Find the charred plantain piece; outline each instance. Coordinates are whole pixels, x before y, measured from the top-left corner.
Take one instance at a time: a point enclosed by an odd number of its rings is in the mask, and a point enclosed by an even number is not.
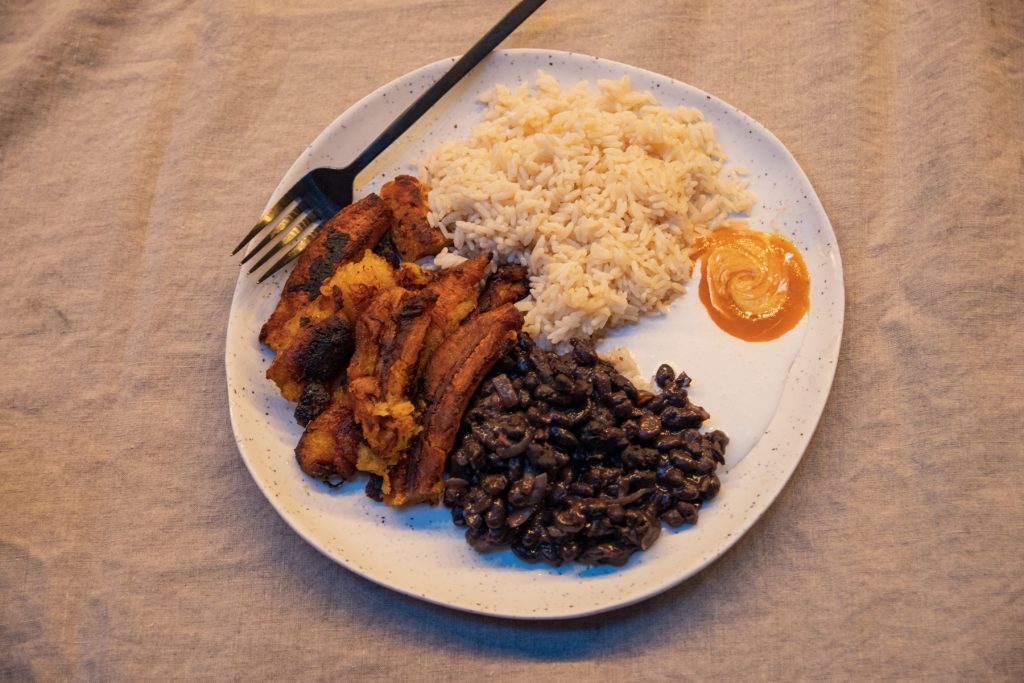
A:
[[[448,242],[439,228],[430,226],[427,217],[428,210],[427,199],[428,192],[416,177],[401,174],[381,188],[381,197],[395,217],[390,233],[403,260],[411,261],[440,252]]]
[[[477,304],[479,285],[490,261],[490,256],[485,254],[466,261],[443,272],[428,288],[438,295],[436,303],[431,312],[431,323],[426,334],[423,349],[420,356],[419,369],[421,371],[442,342],[457,329],[463,320],[473,311]]]
[[[295,450],[298,463],[304,473],[334,486],[339,485],[354,474],[362,440],[359,428],[354,420],[348,397],[344,389],[340,388],[335,391],[329,406],[309,423]]]
[[[384,259],[367,250],[359,261],[343,264],[321,287],[321,296],[306,305],[281,330],[282,345],[265,375],[277,384],[283,396],[289,401],[299,401],[308,382],[318,382],[328,386],[343,372],[353,350],[353,322],[368,302],[382,289],[394,287],[395,274]],[[309,411],[304,409],[296,413],[311,419]]]
[[[416,291],[395,287],[381,292],[369,302],[356,323],[355,350],[347,371],[348,384],[354,416],[362,428],[373,455],[380,462],[361,464],[360,468],[378,472],[394,463],[409,446],[413,438],[420,430],[419,415],[410,397],[426,332],[431,322],[430,314],[438,295],[427,289]]]
[[[384,490],[386,503],[393,506],[438,501],[442,486],[441,479],[447,456],[454,443],[463,413],[482,379],[507,351],[523,324],[523,315],[511,304],[506,304],[471,319],[442,343],[427,365],[422,396],[424,408],[423,431],[409,455],[391,468]]]
[[[261,330],[259,340],[275,351],[280,351],[289,339],[282,334],[286,324],[302,309],[321,295],[321,286],[334,272],[338,266],[358,256],[375,245],[390,227],[393,215],[379,196],[371,194],[361,200],[344,208],[321,227],[313,240],[302,253],[286,282],[280,299],[273,313]]]
[[[353,327],[339,310],[321,321],[307,323],[286,348],[279,352],[267,371],[266,376],[277,384],[284,398],[290,401],[299,401],[307,384],[311,382],[329,384],[341,373],[353,351]]]
[[[474,317],[505,304],[518,302],[529,294],[529,286],[528,271],[526,267],[518,264],[507,264],[499,267],[487,280],[480,296],[477,308],[473,313]]]
[[[383,236],[373,249],[373,253],[384,259],[393,270],[398,271],[402,265],[402,260],[390,232]]]
[[[304,388],[295,408],[294,415],[297,423],[304,427],[318,416],[331,404],[332,396],[327,386],[320,382],[308,382]]]

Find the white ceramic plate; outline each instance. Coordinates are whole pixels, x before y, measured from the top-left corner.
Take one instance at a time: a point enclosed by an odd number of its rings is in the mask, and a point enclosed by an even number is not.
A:
[[[566,84],[629,75],[635,88],[651,90],[663,105],[697,106],[715,127],[718,140],[733,162],[750,170],[751,188],[758,200],[749,220],[754,228],[781,231],[801,249],[810,272],[812,289],[810,313],[794,331],[771,343],[746,343],[720,332],[701,307],[694,286],[666,314],[616,332],[606,345],[628,345],[646,374],[665,361],[693,376],[692,399],[712,413],[709,426],[723,429],[732,437],[719,496],[702,510],[698,525],[673,531],[667,528],[650,551],[635,554],[623,568],[528,565],[505,551],[482,556],[469,548],[445,507],[392,510],[365,497],[360,479],[333,490],[301,474],[292,453],[301,431],[292,418],[292,408],[264,376],[272,355],[258,344],[257,333],[277,302],[285,273],[257,287],[253,278],[240,275],[232,303],[226,346],[226,366],[232,424],[240,452],[254,479],[280,514],[309,543],[350,570],[403,593],[457,609],[505,617],[542,619],[580,616],[634,603],[682,582],[721,555],[760,517],[781,490],[802,456],[828,397],[840,344],[845,301],[840,256],[832,228],[805,174],[782,144],[754,120],[711,95],[667,77],[622,64],[583,55],[543,50],[508,50],[494,53],[358,179],[360,197],[400,172],[416,172],[411,162],[435,144],[467,134],[483,109],[475,97],[497,83],[532,82],[539,67]],[[395,80],[358,102],[326,128],[285,175],[268,205],[312,167],[345,165],[396,115],[448,68],[453,60],[443,60]]]

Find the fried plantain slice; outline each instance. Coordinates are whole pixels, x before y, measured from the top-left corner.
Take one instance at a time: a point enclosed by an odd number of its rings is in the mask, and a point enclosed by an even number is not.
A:
[[[344,388],[340,387],[334,393],[329,406],[309,423],[295,450],[297,461],[302,471],[311,476],[334,486],[339,485],[355,473],[362,441],[360,430],[353,417],[349,398]]]
[[[476,307],[479,291],[479,285],[490,261],[490,254],[484,254],[444,271],[428,288],[439,296],[431,312],[431,323],[426,334],[423,349],[420,356],[418,371],[422,370],[441,343],[458,328],[461,323]]]
[[[322,226],[313,240],[302,253],[287,280],[276,308],[261,330],[259,340],[276,352],[285,346],[289,339],[285,333],[286,324],[311,302],[321,296],[321,285],[334,273],[338,266],[362,254],[377,243],[390,227],[392,220],[391,212],[379,196],[371,194],[361,200],[344,208]]]
[[[373,253],[384,259],[392,269],[398,271],[402,265],[402,260],[390,232],[383,236],[373,249]]]
[[[441,479],[447,456],[454,443],[463,413],[482,379],[507,351],[523,325],[523,315],[511,304],[506,304],[469,320],[444,341],[427,364],[422,395],[424,408],[423,430],[408,456],[391,467],[384,485],[384,501],[391,506],[438,501],[442,486]]]
[[[309,323],[298,333],[288,346],[278,353],[266,372],[267,378],[275,382],[286,400],[298,402],[308,382],[316,382],[328,385],[339,375],[353,352],[353,326],[339,310],[323,320]]]
[[[427,289],[415,291],[394,287],[381,292],[369,302],[356,323],[355,351],[348,366],[347,377],[353,411],[373,454],[382,464],[364,466],[371,471],[378,471],[396,462],[420,430],[419,415],[410,397],[426,332],[431,322],[430,313],[437,299],[437,294]]]
[[[478,305],[472,316],[476,316],[508,303],[515,303],[526,297],[529,293],[529,286],[528,271],[526,267],[518,264],[506,264],[501,266],[488,278],[480,295]]]
[[[422,257],[436,254],[443,249],[447,241],[440,229],[430,225],[427,219],[428,207],[427,201],[428,191],[416,177],[401,174],[381,188],[381,197],[394,216],[391,235],[402,259],[406,261],[415,261]]]
[[[354,326],[353,321],[369,300],[382,289],[395,286],[395,274],[383,258],[367,250],[359,261],[342,264],[321,287],[321,296],[309,303],[283,327],[281,337],[285,341],[265,375],[276,383],[286,400],[299,401],[309,382],[315,382],[328,386],[342,374],[353,350]],[[307,402],[307,406],[295,414],[308,420],[315,416],[314,403]]]
[[[370,301],[382,291],[395,287],[397,274],[383,257],[366,250],[359,260],[342,265],[324,284],[321,289],[323,295],[330,295],[339,302],[346,318],[354,324],[365,311]]]

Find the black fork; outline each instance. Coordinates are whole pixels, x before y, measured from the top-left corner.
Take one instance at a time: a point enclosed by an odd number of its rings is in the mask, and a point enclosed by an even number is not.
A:
[[[391,123],[353,162],[341,169],[317,168],[307,173],[269,208],[231,254],[235,255],[265,231],[264,235],[242,260],[244,265],[284,233],[284,237],[262,254],[248,272],[254,272],[287,247],[292,247],[259,277],[258,282],[263,282],[295,258],[307,247],[322,224],[342,208],[352,203],[355,177],[410,127],[546,0],[522,0],[491,29],[442,76]]]

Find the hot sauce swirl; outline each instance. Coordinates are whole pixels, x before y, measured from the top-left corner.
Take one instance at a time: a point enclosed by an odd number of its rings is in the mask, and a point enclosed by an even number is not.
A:
[[[745,229],[745,223],[737,221],[721,227],[698,241],[691,252],[691,258],[701,263],[702,275],[699,287],[699,297],[715,323],[730,335],[749,341],[766,341],[778,338],[793,328],[809,310],[809,274],[801,254],[791,242],[780,235]]]

